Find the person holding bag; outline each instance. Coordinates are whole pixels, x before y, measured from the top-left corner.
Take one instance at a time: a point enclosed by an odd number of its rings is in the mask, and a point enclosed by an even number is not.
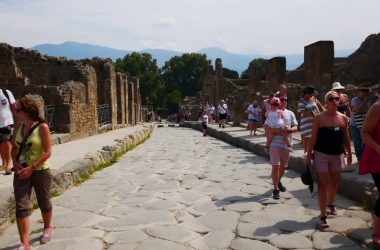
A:
[[[44,231],[39,243],[44,244],[51,240],[53,230],[51,225],[52,215],[52,205],[50,201],[50,190],[52,178],[47,160],[51,155],[51,144],[49,127],[45,122],[40,113],[37,103],[32,99],[28,97],[23,97],[17,102],[16,114],[18,122],[15,133],[12,150],[12,156],[15,174],[13,184],[16,203],[16,217],[19,234],[21,242],[17,249],[20,250],[26,250],[31,249],[29,241],[29,230],[30,222],[29,215],[31,189],[34,188],[39,208],[40,208],[44,225]]]

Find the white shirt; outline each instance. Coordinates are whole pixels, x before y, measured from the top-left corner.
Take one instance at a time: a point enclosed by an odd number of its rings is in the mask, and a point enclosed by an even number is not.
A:
[[[8,90],[6,90],[8,94],[10,102],[9,104],[8,100],[1,89],[0,90],[0,128],[10,125],[14,124],[13,118],[12,114],[10,104],[15,103],[15,99],[12,93]]]
[[[219,114],[226,114],[228,110],[228,108],[227,104],[223,103],[225,104],[219,104],[218,106],[218,110]]]
[[[211,105],[209,104],[205,105],[207,106],[207,112],[209,115],[213,115],[214,113],[215,108]]]

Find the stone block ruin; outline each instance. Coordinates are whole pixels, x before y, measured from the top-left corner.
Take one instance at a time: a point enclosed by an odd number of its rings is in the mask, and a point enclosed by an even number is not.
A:
[[[103,59],[97,58],[81,60],[73,60],[42,55],[35,51],[13,47],[7,44],[0,43],[0,88],[11,90],[16,99],[28,94],[40,96],[43,100],[45,107],[45,114],[50,127],[57,133],[69,133],[73,139],[97,134],[100,127],[111,129],[136,124],[142,121],[143,113],[147,111],[141,107],[141,98],[138,79],[115,71],[114,65],[110,59]]]
[[[223,76],[222,65],[222,61],[219,57],[215,62],[215,71],[212,65],[206,71],[202,79],[203,84],[201,92],[196,96],[199,98],[187,98],[188,101],[183,106],[191,110],[191,114],[197,114],[203,107],[206,101],[213,104],[216,107],[221,99],[226,99],[230,109],[232,122],[236,125],[247,119],[246,108],[253,100],[257,100],[259,103],[270,94],[278,90],[279,85],[284,84],[287,86],[287,92],[289,103],[289,107],[296,111],[297,104],[301,97],[303,87],[309,85],[315,87],[319,93],[318,97],[323,103],[323,98],[326,92],[330,90],[333,82],[339,81],[346,87],[345,92],[352,97],[356,95],[355,85],[362,83],[371,83],[375,85],[380,83],[380,33],[369,36],[361,45],[360,48],[347,58],[334,58],[334,41],[319,41],[311,44],[304,47],[304,63],[294,70],[290,71],[286,70],[286,57],[275,57],[268,60],[266,73],[263,73],[259,68],[253,67],[247,69],[248,79],[229,79]]]

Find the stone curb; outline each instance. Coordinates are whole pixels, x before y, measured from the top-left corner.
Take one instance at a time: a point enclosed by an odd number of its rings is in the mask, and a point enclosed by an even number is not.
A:
[[[102,146],[102,149],[83,158],[74,160],[65,164],[65,165],[56,170],[51,170],[52,172],[53,180],[51,192],[54,193],[61,193],[83,180],[83,176],[87,176],[94,172],[95,168],[100,165],[103,164],[111,163],[114,157],[122,154],[134,148],[145,141],[150,136],[154,129],[154,125],[148,125],[141,130],[128,135],[124,138],[115,140],[117,144],[113,145]],[[13,188],[1,188],[0,195],[0,233],[9,226],[14,217],[15,211],[15,203],[14,199]],[[36,204],[35,196],[32,195],[33,204]]]
[[[357,164],[349,166],[342,172],[338,191],[342,195],[361,204],[365,207],[374,207],[376,202],[377,192],[376,186],[369,175],[359,176],[357,172]],[[209,126],[207,131],[208,135],[216,138],[235,146],[246,150],[261,156],[269,157],[268,153],[265,150],[265,146],[261,143],[255,143],[246,139],[232,136],[228,132],[220,131]],[[301,173],[304,171],[305,167],[303,157],[296,156],[291,153],[289,160],[289,168]],[[186,122],[179,125],[200,131],[202,131],[202,128],[200,124],[196,122]]]

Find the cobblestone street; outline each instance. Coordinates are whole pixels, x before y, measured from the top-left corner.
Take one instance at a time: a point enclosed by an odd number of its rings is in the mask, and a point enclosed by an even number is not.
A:
[[[53,224],[55,229],[52,241],[45,245],[40,245],[38,239],[42,231],[41,216],[38,210],[33,211],[31,226],[33,249],[48,249],[95,250],[100,249],[119,250],[139,249],[162,250],[203,249],[235,249],[244,250],[261,249],[362,249],[371,244],[371,214],[364,211],[352,201],[338,195],[335,203],[339,210],[339,216],[329,216],[330,228],[322,232],[317,229],[319,211],[315,194],[310,194],[309,190],[301,181],[297,172],[288,171],[282,181],[287,191],[281,194],[281,200],[272,200],[271,167],[266,159],[230,145],[211,137],[203,137],[200,132],[186,128],[171,128],[165,127],[155,129],[150,139],[120,158],[117,163],[93,175],[89,180],[53,199],[54,213]],[[13,249],[19,242],[16,225],[12,224],[0,237],[0,249]]]

